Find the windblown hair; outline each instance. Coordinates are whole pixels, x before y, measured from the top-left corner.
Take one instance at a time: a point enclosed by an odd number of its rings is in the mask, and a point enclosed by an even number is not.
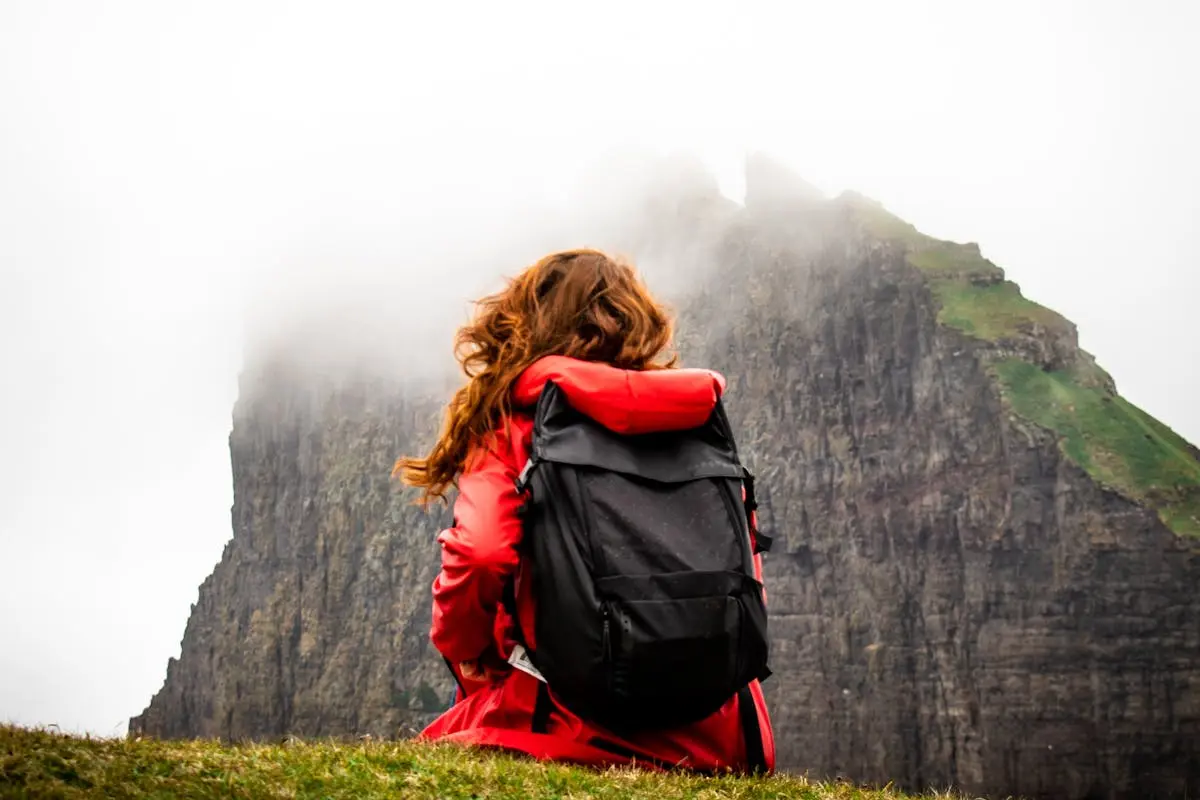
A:
[[[442,499],[466,466],[474,447],[503,425],[511,412],[510,396],[514,383],[525,369],[544,356],[559,355],[635,370],[673,368],[678,357],[667,352],[674,326],[666,310],[650,294],[631,265],[596,250],[582,249],[549,254],[509,281],[506,289],[477,301],[473,320],[456,332],[455,355],[468,379],[449,402],[442,433],[425,458],[401,457],[392,471],[405,483],[424,490],[417,503],[425,506],[434,498]]]

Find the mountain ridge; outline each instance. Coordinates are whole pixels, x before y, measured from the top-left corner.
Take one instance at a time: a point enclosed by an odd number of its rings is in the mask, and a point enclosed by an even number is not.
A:
[[[989,356],[1014,412],[1064,438],[1064,452],[1096,480],[1135,501],[1154,509],[1169,528],[1183,535],[1200,536],[1200,450],[1160,422],[1120,397],[1114,379],[1079,345],[1076,326],[1060,314],[1025,298],[1016,284],[1006,279],[1005,271],[983,257],[977,243],[959,244],[931,238],[886,211],[882,205],[850,193],[844,200],[861,212],[865,223],[877,237],[904,245],[909,262],[925,274],[941,306],[939,322],[997,347]],[[1068,419],[1085,406],[1093,419],[1081,423],[1097,433],[1089,437]],[[1070,396],[1062,409],[1054,394]],[[1040,368],[1043,377],[1023,367],[1022,363]],[[1137,440],[1139,436],[1151,442],[1148,447]],[[1123,463],[1098,464],[1115,459]]]

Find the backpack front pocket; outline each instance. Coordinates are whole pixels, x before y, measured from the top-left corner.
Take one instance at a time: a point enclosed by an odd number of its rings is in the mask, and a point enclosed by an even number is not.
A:
[[[688,573],[675,576],[647,576],[642,582],[626,577],[598,583],[598,589],[606,593],[608,706],[614,716],[636,726],[669,727],[695,721],[717,710],[738,689],[744,612],[735,591],[728,591],[739,583],[736,573]]]

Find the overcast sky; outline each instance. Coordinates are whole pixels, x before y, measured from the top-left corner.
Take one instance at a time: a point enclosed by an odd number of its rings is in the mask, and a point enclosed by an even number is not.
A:
[[[740,162],[747,148],[766,149],[827,192],[858,189],[939,238],[975,241],[1034,299],[1067,315],[1126,396],[1195,442],[1200,441],[1197,221],[1200,217],[1200,2],[1160,0],[1052,2],[624,2],[358,3],[3,0],[0,4],[0,537],[0,719],[119,735],[162,683],[167,657],[176,655],[190,607],[230,535],[231,490],[227,443],[246,312],[265,298],[283,308],[298,269],[317,285],[339,268],[408,263],[415,287],[449,279],[437,257],[469,240],[486,245],[534,203],[550,204],[609,147],[634,146],[695,152],[717,172],[725,192],[740,200]],[[461,278],[464,293],[481,277]]]

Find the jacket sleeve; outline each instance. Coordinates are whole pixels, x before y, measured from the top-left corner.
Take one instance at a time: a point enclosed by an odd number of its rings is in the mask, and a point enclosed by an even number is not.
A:
[[[503,457],[507,447],[493,446],[480,453],[458,480],[459,494],[454,506],[454,524],[437,536],[442,549],[442,568],[433,585],[432,642],[441,654],[455,664],[477,658],[494,642],[494,622],[505,582],[520,562],[517,550],[521,536],[521,524],[517,511],[522,501],[515,488],[516,469]]]

